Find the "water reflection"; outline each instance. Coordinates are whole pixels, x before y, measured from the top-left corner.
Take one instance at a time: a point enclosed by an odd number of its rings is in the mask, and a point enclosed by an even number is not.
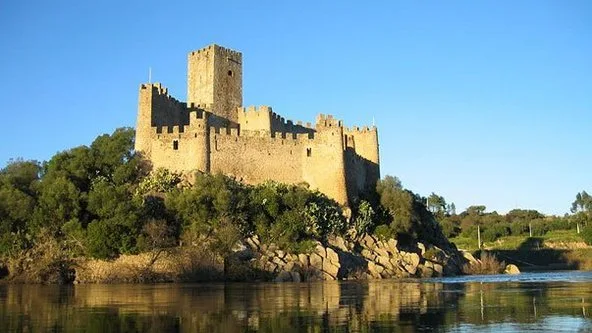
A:
[[[306,284],[272,284],[264,283],[242,284],[111,285],[47,286],[26,285],[0,286],[0,332],[20,331],[149,332],[255,332],[419,332],[520,331],[529,330],[592,331],[592,323],[589,314],[592,297],[592,275],[576,283],[553,280],[552,273],[547,280],[540,280],[541,275],[526,281],[479,281],[475,282],[448,280],[411,281],[330,282]]]

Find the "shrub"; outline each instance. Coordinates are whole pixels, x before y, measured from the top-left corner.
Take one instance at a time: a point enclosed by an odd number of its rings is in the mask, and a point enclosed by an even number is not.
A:
[[[532,236],[534,237],[539,236],[544,236],[550,229],[550,225],[544,221],[540,220],[539,221],[535,221],[531,223],[532,232]]]
[[[379,239],[383,240],[392,238],[396,238],[396,234],[389,226],[385,225],[381,225],[377,226],[374,232],[374,233]]]
[[[356,237],[369,232],[374,228],[374,220],[376,217],[376,213],[372,206],[368,201],[362,200],[357,206],[354,215],[352,229],[353,227],[354,235],[352,236]]]
[[[439,221],[441,227],[444,234],[447,238],[453,238],[459,235],[461,231],[458,221],[455,221],[449,218],[444,218]]]
[[[487,252],[481,252],[480,259],[476,262],[471,262],[463,266],[463,273],[470,275],[500,274],[504,271],[506,266],[504,261],[499,261],[495,255]]]
[[[592,226],[588,226],[584,228],[583,229],[581,233],[581,236],[588,245],[592,245]]]
[[[496,224],[489,225],[484,228],[481,234],[482,241],[487,242],[492,242],[496,240],[501,237],[506,236],[510,234],[510,228],[508,224],[504,223],[494,223]]]
[[[528,235],[529,231],[529,227],[528,222],[513,222],[511,223],[510,224],[510,229],[512,236]]]

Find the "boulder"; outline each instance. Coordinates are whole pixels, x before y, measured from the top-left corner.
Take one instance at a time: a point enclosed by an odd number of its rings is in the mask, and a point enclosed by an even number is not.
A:
[[[315,252],[315,253],[322,257],[322,258],[326,258],[327,254],[325,249],[320,243],[316,245]]]
[[[304,267],[308,267],[309,265],[309,257],[305,254],[298,254],[298,260],[302,265]]]
[[[249,238],[257,247],[258,247],[262,246],[261,245],[259,238],[257,235],[255,235]]]
[[[258,250],[259,248],[258,242],[255,242],[254,237],[251,237],[246,239],[246,244],[247,242],[248,246],[255,250]]]
[[[375,263],[371,261],[369,262],[368,263],[368,271],[371,276],[377,278],[381,278],[381,276],[380,274],[384,271],[384,267]]]
[[[339,257],[336,251],[328,247],[326,249],[326,258],[333,263],[339,263]]]
[[[389,257],[388,257],[381,256],[377,257],[375,261],[386,268],[393,268],[393,266],[390,261]]]
[[[328,260],[324,260],[323,262],[323,266],[322,267],[324,272],[329,274],[335,278],[338,276],[338,272],[340,267],[338,266],[339,264],[336,265]]]
[[[420,262],[420,258],[418,254],[414,253],[404,253],[402,252],[404,260],[404,269],[412,275],[414,275],[416,272]]]
[[[370,235],[367,234],[363,237],[362,242],[367,248],[372,249],[376,246],[376,240]]]
[[[275,256],[271,258],[271,261],[276,264],[280,267],[282,267],[287,263],[283,261],[283,260],[276,256]]]
[[[293,282],[302,282],[302,278],[299,272],[290,272],[292,279]]]
[[[247,248],[243,242],[242,241],[238,241],[232,246],[231,251],[234,252],[240,252],[246,250]]]
[[[286,271],[281,271],[278,275],[274,280],[274,282],[288,282],[293,281],[293,279],[291,273]]]
[[[424,255],[426,251],[426,247],[423,243],[419,242],[417,243],[417,247],[418,247],[420,251],[420,255],[422,256]]]
[[[276,256],[282,259],[285,257],[285,252],[281,250],[276,250],[275,252]]]
[[[277,271],[278,267],[277,264],[268,261],[268,262],[265,263],[263,267],[266,271],[270,272],[274,272]]]
[[[467,251],[461,251],[463,250],[459,251],[462,253],[463,258],[467,260],[469,263],[473,264],[478,262],[478,261],[471,253]]]
[[[443,276],[444,267],[440,264],[436,263],[433,264],[433,269],[437,276]]]
[[[512,264],[508,264],[505,269],[504,273],[507,274],[516,275],[521,273],[519,269],[516,265]]]
[[[342,237],[338,236],[333,239],[330,240],[330,244],[341,250],[346,252],[349,251],[349,250],[345,241]]]
[[[370,260],[375,260],[376,257],[370,250],[366,249],[362,249],[361,254],[364,258],[366,258]]]
[[[399,252],[397,246],[398,243],[397,240],[390,238],[387,243],[389,249],[392,254],[397,253]]]
[[[420,266],[420,276],[423,278],[428,278],[433,277],[434,273],[434,270],[426,265],[427,266]]]
[[[316,253],[312,253],[309,258],[310,264],[310,266],[314,267],[318,269],[322,269],[323,265],[323,259],[320,255]]]
[[[390,257],[390,255],[388,251],[383,247],[376,247],[374,250],[375,253],[379,256],[386,257],[386,258]]]
[[[391,265],[391,266],[395,268],[395,270],[400,269],[402,268],[402,264],[400,259],[392,258],[389,261]]]
[[[283,269],[286,271],[292,271],[294,269],[295,265],[296,264],[292,261],[288,261],[284,266]]]

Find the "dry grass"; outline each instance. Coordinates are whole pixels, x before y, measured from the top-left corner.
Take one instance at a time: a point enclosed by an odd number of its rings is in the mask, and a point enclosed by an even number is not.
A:
[[[9,281],[19,283],[38,283],[63,284],[71,282],[74,276],[73,262],[68,253],[57,241],[47,234],[42,234],[32,248],[22,251],[18,254],[8,258],[5,267],[3,267],[4,274],[8,273],[8,277]]]
[[[136,255],[122,255],[114,261],[96,260],[81,260],[76,268],[76,282],[81,283],[139,283],[166,282],[190,282],[213,281],[221,279],[223,275],[224,267],[221,259],[206,249],[191,246],[189,247],[177,248],[164,252],[155,261],[153,253],[144,253]]]
[[[505,269],[506,265],[504,261],[499,261],[496,256],[487,252],[481,252],[481,258],[475,262],[471,262],[463,266],[463,273],[469,275],[475,275],[498,274],[503,273]]]

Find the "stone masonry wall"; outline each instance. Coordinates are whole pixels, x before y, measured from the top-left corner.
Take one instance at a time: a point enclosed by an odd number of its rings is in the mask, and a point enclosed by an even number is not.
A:
[[[344,128],[342,122],[330,116],[318,115],[314,128],[311,124],[295,123],[280,116],[267,106],[242,108],[242,54],[216,45],[212,45],[190,53],[188,57],[188,104],[173,99],[161,84],[142,84],[140,88],[135,150],[144,154],[155,169],[161,167],[180,172],[200,171],[207,172],[220,172],[248,183],[254,184],[270,180],[287,183],[308,183],[312,189],[317,189],[344,205],[352,204],[362,191],[374,187],[379,177],[378,156],[378,140],[376,128],[368,129]]]
[[[242,106],[242,54],[238,52],[215,45],[210,46],[189,53],[188,58],[188,81],[187,104],[211,104],[213,107],[211,112],[229,121],[229,125],[238,124],[237,108]]]

